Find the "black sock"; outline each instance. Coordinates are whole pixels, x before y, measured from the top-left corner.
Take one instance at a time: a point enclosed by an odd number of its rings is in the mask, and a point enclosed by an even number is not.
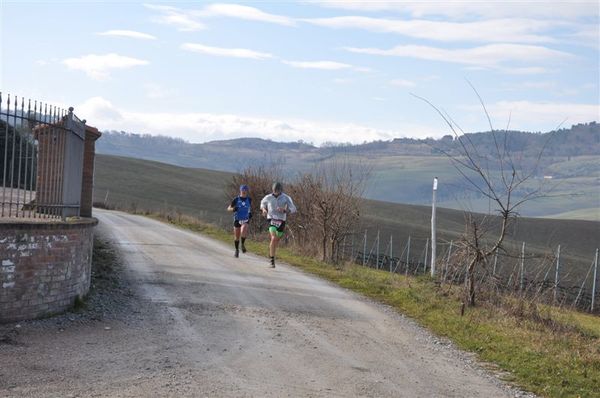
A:
[[[275,257],[273,256],[270,257],[271,263],[274,263],[275,259]]]
[[[244,237],[242,237],[241,239],[242,247],[245,243],[246,238]]]
[[[239,248],[239,240],[235,240],[234,243],[236,250],[240,249]]]

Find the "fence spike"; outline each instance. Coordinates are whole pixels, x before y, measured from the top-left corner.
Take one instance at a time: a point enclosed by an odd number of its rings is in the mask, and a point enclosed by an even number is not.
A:
[[[598,259],[598,252],[599,252],[598,248],[596,248],[594,264],[593,282],[592,285],[592,294],[591,301],[590,312],[594,313],[594,309],[596,290],[597,275]]]
[[[557,248],[556,266],[554,290],[553,301],[555,305],[557,302],[557,297],[559,286],[559,279],[560,259],[560,250],[561,248],[560,243]]]
[[[389,267],[390,273],[392,272],[393,256],[393,236],[391,233],[390,238],[390,250],[389,263]]]
[[[429,238],[427,238],[425,248],[423,272],[425,273],[427,268],[428,255],[429,247]]]
[[[578,294],[573,304],[574,307],[576,307],[580,297],[583,291],[585,285],[589,276],[589,275],[594,267],[594,261],[592,261],[592,263],[581,286],[579,290]]]
[[[520,291],[522,292],[524,288],[524,256],[525,246],[525,242],[522,243],[521,258],[520,277],[520,282],[519,287],[520,285]]]
[[[379,269],[379,263],[380,261],[379,257],[380,251],[380,230],[378,230],[377,233],[377,239],[376,237],[377,242],[376,259],[376,269]]]
[[[406,270],[405,275],[408,276],[409,267],[410,251],[410,247],[411,237],[409,234],[407,244],[407,249],[406,266]]]

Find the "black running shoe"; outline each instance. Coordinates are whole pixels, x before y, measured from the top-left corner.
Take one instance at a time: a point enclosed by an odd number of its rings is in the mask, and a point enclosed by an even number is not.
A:
[[[275,261],[276,260],[272,259],[270,261],[270,268],[275,268]]]
[[[246,250],[245,245],[242,244],[242,245],[241,249],[243,253],[246,253],[247,252],[247,248]]]
[[[234,256],[234,257],[238,258],[239,256],[239,250],[236,250]]]

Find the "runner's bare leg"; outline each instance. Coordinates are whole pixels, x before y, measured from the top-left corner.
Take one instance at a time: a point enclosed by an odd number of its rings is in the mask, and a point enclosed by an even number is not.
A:
[[[276,235],[276,232],[270,232],[271,238],[269,247],[270,257],[275,257],[276,249],[277,249],[280,238],[279,239]]]

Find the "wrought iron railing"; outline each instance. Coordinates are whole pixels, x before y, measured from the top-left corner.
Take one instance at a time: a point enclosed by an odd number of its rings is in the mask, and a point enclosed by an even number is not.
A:
[[[8,95],[4,96],[0,93],[0,218],[63,218],[79,214],[85,131],[85,125],[74,116],[71,107],[68,111],[49,104]]]

